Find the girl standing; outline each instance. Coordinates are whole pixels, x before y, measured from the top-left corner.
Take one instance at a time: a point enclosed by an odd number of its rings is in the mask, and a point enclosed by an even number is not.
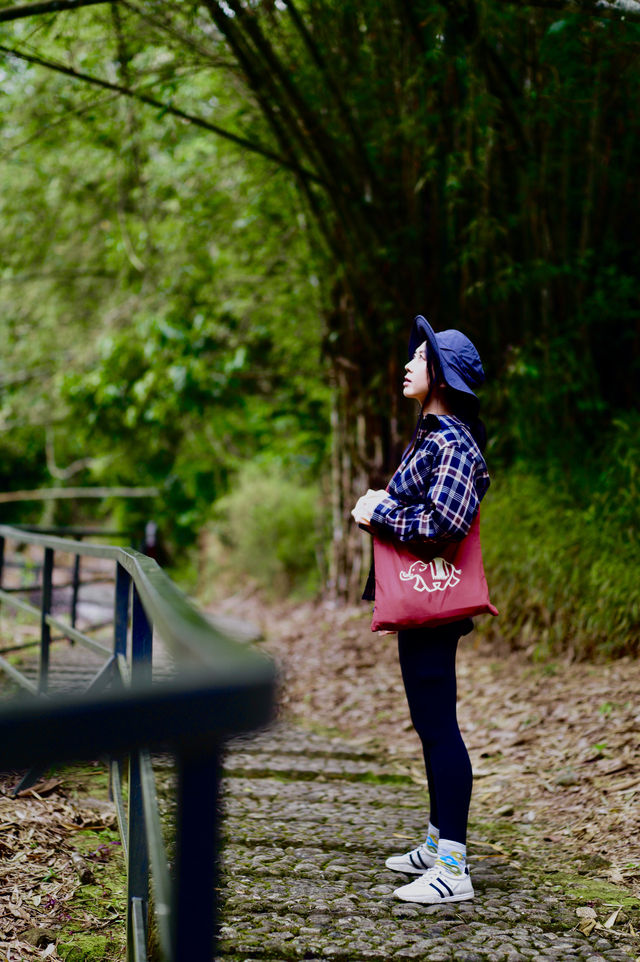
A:
[[[406,542],[461,540],[467,534],[490,482],[482,451],[485,440],[484,426],[478,419],[479,403],[474,390],[485,380],[481,360],[472,342],[457,329],[436,333],[421,314],[414,319],[403,387],[403,396],[418,400],[421,411],[416,433],[386,491],[370,491],[359,499],[352,513],[356,522],[374,532]],[[429,823],[425,841],[409,852],[387,858],[386,868],[420,877],[394,891],[395,896],[406,901],[433,904],[471,899],[474,893],[466,861],[467,820],[472,787],[472,766],[457,723],[455,659],[458,641],[474,627],[470,618],[441,626],[407,629],[398,632],[399,658],[411,719],[422,743],[430,803]],[[373,581],[371,577],[363,597],[373,599]]]

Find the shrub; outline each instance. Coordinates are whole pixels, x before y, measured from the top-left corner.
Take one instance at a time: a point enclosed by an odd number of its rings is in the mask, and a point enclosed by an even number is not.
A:
[[[574,484],[570,475],[560,482],[557,474],[517,470],[496,478],[483,505],[483,544],[485,564],[493,598],[502,615],[494,626],[512,646],[527,647],[536,658],[570,651],[579,656],[617,656],[636,653],[640,647],[640,577],[638,458],[640,451],[640,417],[634,415],[616,423],[607,448],[607,461],[602,470],[591,475],[591,496],[578,496],[580,468],[576,466]]]
[[[324,565],[323,547],[325,539],[321,490],[319,484],[300,481],[279,466],[250,463],[237,476],[230,493],[216,503],[212,531],[219,543],[218,558],[225,574],[233,579],[251,579],[273,597],[293,594],[302,597],[317,592],[322,585]]]

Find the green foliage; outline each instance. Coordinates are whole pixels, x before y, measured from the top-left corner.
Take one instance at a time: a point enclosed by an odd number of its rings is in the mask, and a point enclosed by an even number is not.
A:
[[[638,310],[637,283],[619,266],[598,264],[591,252],[583,261],[565,269],[575,285],[586,284],[586,274],[592,273],[591,290],[575,317],[566,317],[549,332],[540,331],[525,343],[509,345],[505,352],[505,365],[499,377],[490,378],[483,399],[488,423],[496,426],[492,440],[492,454],[504,462],[550,466],[554,461],[570,470],[572,464],[581,466],[599,436],[609,436],[617,412],[628,410],[640,372],[634,323]],[[540,283],[551,283],[554,272],[548,268],[540,278]]]
[[[251,579],[273,597],[288,595],[306,596],[321,589],[325,563],[323,552],[327,541],[326,518],[319,485],[289,471],[276,463],[252,462],[241,469],[230,492],[216,504],[212,529],[220,543],[215,552],[218,572],[232,585],[246,586],[247,579]]]
[[[21,488],[26,489],[35,488],[46,482],[48,478],[43,447],[43,434],[41,430],[27,425],[13,430],[0,433],[0,490],[10,491]],[[35,522],[39,519],[40,508],[32,502],[27,504],[21,503],[0,505],[2,523],[10,523],[14,521]]]
[[[8,459],[2,479],[8,489],[51,483],[44,452],[47,437],[59,466],[78,465],[67,477],[72,484],[157,485],[162,493],[156,503],[90,505],[88,512],[116,513],[118,522],[129,527],[152,515],[171,545],[191,542],[238,466],[264,448],[318,469],[326,448],[328,397],[320,351],[322,330],[318,259],[311,252],[298,199],[288,177],[207,132],[133,102],[102,95],[46,71],[9,60],[2,63],[0,148],[3,176],[0,182],[0,330],[6,349],[0,362],[0,417]],[[184,64],[153,29],[125,30],[123,54],[110,9],[95,10],[41,24],[40,52],[57,56],[72,50],[77,67],[100,74],[110,35],[121,81],[136,75],[160,97],[180,96],[182,105],[220,122],[240,134],[246,107],[226,79],[201,60]],[[10,517],[36,520],[40,509],[17,507]],[[26,24],[12,27],[13,40],[19,42]]]
[[[412,415],[398,403],[407,327],[419,310],[439,328],[460,326],[478,343],[489,377],[484,399],[498,479],[508,466],[538,508],[544,492],[549,526],[539,531],[516,482],[497,482],[488,507],[505,497],[505,516],[530,525],[529,541],[507,553],[516,596],[529,576],[551,648],[570,637],[556,626],[577,619],[582,647],[605,645],[592,584],[604,584],[609,600],[628,590],[616,559],[633,549],[631,494],[609,495],[621,477],[636,492],[630,457],[638,430],[625,413],[636,405],[640,254],[636,236],[640,207],[637,179],[640,26],[485,0],[470,5],[433,0],[355,0],[289,4],[213,2],[206,4],[105,5],[2,25],[3,42],[148,94],[256,145],[250,154],[223,137],[157,109],[11,57],[0,62],[0,372],[1,482],[17,488],[60,476],[75,483],[155,484],[162,490],[153,514],[175,545],[190,541],[245,463],[270,457],[298,476],[327,474],[330,391],[332,384],[335,502],[345,518],[365,475],[376,488],[393,469]],[[349,539],[335,538],[337,580],[349,583]],[[582,558],[581,536],[589,563],[564,572],[558,557]],[[560,602],[566,573],[575,595],[565,611]],[[534,579],[540,557],[558,576]],[[137,504],[123,515],[140,521],[150,506]],[[595,546],[603,536],[610,561],[597,561]],[[260,144],[282,158],[282,166],[260,155]],[[590,597],[586,622],[574,606]],[[563,553],[554,539],[562,529]]]
[[[563,476],[550,470],[545,474],[524,473],[515,469],[495,481],[483,505],[483,545],[487,574],[495,603],[501,611],[495,629],[514,646],[529,648],[533,656],[541,659],[569,651],[579,656],[614,656],[637,653],[640,636],[640,582],[637,575],[640,562],[640,498],[638,468],[640,461],[640,417],[633,415],[618,422],[600,459],[600,470],[587,472],[588,484],[579,484],[579,471]]]

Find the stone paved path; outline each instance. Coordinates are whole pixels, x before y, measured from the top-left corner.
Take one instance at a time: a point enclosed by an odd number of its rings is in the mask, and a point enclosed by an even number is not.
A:
[[[383,862],[389,854],[407,849],[424,836],[424,791],[364,750],[338,739],[327,738],[282,725],[253,738],[235,741],[227,758],[222,891],[222,929],[216,962],[283,962],[287,960],[424,960],[428,962],[492,962],[540,959],[621,962],[636,959],[631,944],[615,933],[596,931],[588,938],[578,931],[575,910],[549,891],[542,891],[507,858],[498,856],[479,832],[469,839],[470,863],[476,898],[472,901],[433,907],[402,903],[393,898],[393,889],[411,879],[386,870]]]

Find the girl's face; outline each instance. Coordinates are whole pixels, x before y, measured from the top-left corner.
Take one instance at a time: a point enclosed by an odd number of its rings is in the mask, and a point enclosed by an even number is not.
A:
[[[425,340],[417,349],[413,357],[405,366],[406,375],[403,384],[403,393],[405,397],[417,399],[422,406],[428,395],[430,383],[426,360],[427,343]]]

